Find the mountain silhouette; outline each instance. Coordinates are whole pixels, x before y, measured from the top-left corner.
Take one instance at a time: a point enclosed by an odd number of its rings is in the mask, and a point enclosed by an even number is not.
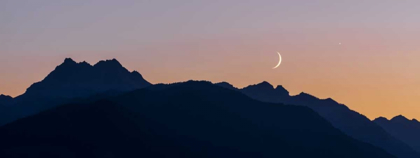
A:
[[[41,81],[33,84],[27,89],[25,93],[19,96],[14,99],[14,104],[6,108],[2,108],[0,112],[0,125],[16,120],[16,119],[32,115],[61,104],[66,103],[76,98],[82,98],[101,93],[117,94],[145,87],[152,85],[143,78],[141,74],[135,71],[131,72],[122,66],[116,59],[100,61],[93,66],[86,62],[82,62],[78,63],[70,58],[66,58],[62,64],[58,66],[47,76]]]
[[[0,94],[0,106],[5,106],[11,104],[13,102],[13,98],[11,96],[7,96],[7,95]]]
[[[305,158],[309,157],[336,158],[395,158],[381,149],[367,143],[361,142],[344,134],[315,112],[309,108],[305,107],[262,102],[252,99],[238,91],[226,89],[208,82],[189,81],[184,83],[160,84],[137,90],[96,102],[80,104],[67,104],[24,119],[19,120],[0,128],[0,157],[19,157],[25,155],[35,155],[39,157],[192,157],[215,157],[219,158],[244,157],[260,157],[265,158],[284,157]]]
[[[265,102],[305,106],[312,109],[318,113],[324,118],[329,121],[332,125],[348,135],[361,141],[369,143],[382,148],[394,155],[400,158],[407,158],[420,157],[420,154],[406,144],[386,132],[386,131],[366,117],[350,109],[346,106],[337,102],[330,98],[326,99],[320,99],[309,94],[303,92],[295,96],[290,96],[288,91],[280,85],[276,87],[265,81],[264,82],[246,87],[241,89],[235,89],[254,99]],[[224,88],[232,89],[233,86],[225,82],[216,84]]]
[[[395,137],[401,140],[412,147],[414,149],[420,152],[420,123],[417,119],[410,120],[405,117],[401,115],[399,115],[389,120],[383,117],[380,117],[374,120],[374,122],[381,126],[384,129],[389,133]]]
[[[135,71],[130,72],[125,68],[115,59],[97,62],[99,63],[92,66],[86,62],[77,63],[68,57],[66,60],[53,71],[42,81],[34,84],[28,88],[24,96],[35,96],[58,97],[72,98],[88,96],[94,94],[109,91],[129,91],[145,87],[151,85],[150,83],[143,79],[142,75]]]
[[[265,81],[264,82],[246,87],[240,90],[240,91],[249,96],[252,98],[262,101],[267,102],[271,102],[289,104],[287,100],[289,99],[289,92],[281,86],[279,86],[274,89],[274,87],[269,83]],[[284,102],[281,101],[286,101]]]
[[[209,90],[213,92],[214,88],[209,88],[208,83],[198,82],[194,82],[152,85],[144,79],[142,75],[135,71],[131,72],[124,68],[116,59],[101,61],[94,65],[84,62],[77,63],[70,58],[66,58],[65,61],[41,81],[30,86],[25,93],[15,98],[4,95],[0,96],[0,126],[11,123],[5,127],[3,131],[13,131],[22,128],[21,130],[30,128],[37,129],[39,133],[21,133],[28,141],[26,142],[27,146],[23,146],[18,143],[13,143],[8,153],[14,155],[20,152],[16,151],[35,152],[35,154],[41,154],[46,150],[53,150],[58,152],[52,153],[48,151],[49,154],[59,154],[69,152],[69,155],[74,154],[88,154],[84,151],[92,149],[83,145],[89,136],[96,139],[92,146],[104,143],[95,137],[93,133],[100,133],[99,129],[113,131],[112,136],[116,139],[127,139],[140,138],[145,140],[147,139],[137,135],[124,136],[131,130],[138,132],[138,114],[144,115],[152,109],[142,109],[143,111],[136,110],[137,104],[166,106],[189,104],[193,100],[200,105],[212,105],[218,103],[228,104],[216,99],[221,96],[201,91]],[[298,157],[305,157],[307,152],[322,157],[347,157],[343,153],[354,152],[350,150],[357,150],[353,156],[358,157],[365,157],[359,155],[375,155],[370,152],[376,152],[377,156],[385,153],[360,144],[360,141],[375,145],[400,158],[420,158],[419,154],[409,146],[396,138],[397,136],[389,134],[380,126],[366,118],[366,117],[331,99],[320,99],[306,93],[301,93],[295,96],[291,96],[287,90],[281,86],[274,87],[269,82],[264,82],[239,89],[226,82],[216,84],[219,89],[226,90],[235,95],[242,94],[242,99],[247,100],[244,107],[249,107],[251,103],[258,105],[271,105],[288,104],[301,106],[286,106],[282,105],[282,107],[306,108],[308,107],[319,114],[336,128],[359,141],[352,140],[351,142],[358,142],[348,150],[334,148],[329,144],[321,144],[313,143],[315,138],[306,137],[301,139],[296,138],[297,142],[289,141],[292,145],[290,146],[281,146],[290,153],[284,154],[291,157],[297,157],[289,152],[306,151],[303,153],[297,153]],[[182,142],[178,142],[180,138],[173,136],[168,140],[149,133],[153,137],[166,144],[175,143],[171,146],[187,145],[186,148],[174,148],[179,155],[182,151],[190,151],[191,147],[202,142],[193,141],[188,137],[188,143]],[[258,154],[253,154],[236,151],[236,147],[240,144],[232,144],[226,148],[209,146],[213,152],[217,150],[219,154],[228,151],[234,157],[265,157]],[[248,120],[258,119],[257,124],[274,125],[278,123],[288,125],[284,120],[289,120],[295,117],[284,114],[284,116],[272,116],[273,120],[271,122],[266,119],[262,120],[261,116],[240,116]],[[72,127],[65,125],[58,125],[60,121],[69,123],[74,127],[80,128],[82,126],[74,125],[80,123],[84,128],[89,125],[83,123],[79,118],[89,119],[89,112],[93,114],[90,117],[98,117],[98,119],[90,120],[92,125],[98,123],[104,125],[97,129],[86,128],[85,135],[81,129],[68,129]],[[62,143],[56,142],[48,137],[50,144],[36,144],[42,142],[45,135],[38,135],[43,131],[53,136],[55,132],[61,133]],[[285,135],[271,135],[263,138],[276,140],[281,138],[281,141],[288,140],[283,137],[296,137],[296,135],[280,133],[279,128],[275,127],[269,129]],[[116,147],[108,144],[106,147],[99,145],[101,152],[106,152],[110,148],[116,148],[116,150],[111,152],[121,153],[132,148],[126,146]],[[171,95],[166,93],[174,87],[184,87],[176,93],[182,93],[182,99],[175,98]],[[197,109],[188,109],[192,112],[186,114],[184,110],[179,115],[162,113],[173,118],[182,117],[184,114],[188,116],[195,113]],[[256,153],[263,151],[269,155],[278,155],[269,146],[267,150],[256,148]],[[307,124],[301,122],[291,121],[291,124],[295,123],[301,125],[297,130],[306,129]],[[250,109],[239,110],[236,104],[234,114],[245,112],[252,113]],[[66,140],[75,137],[80,137],[84,139],[76,142],[81,144],[73,144],[72,140]],[[197,95],[190,93],[184,94],[186,87],[190,88],[187,92],[194,90],[201,92]],[[252,135],[254,143],[261,145],[266,145],[254,139],[264,137]],[[25,139],[16,138],[21,135],[17,132],[15,139],[21,141],[15,141],[25,144]],[[326,150],[328,149],[337,150],[337,152],[313,153]],[[164,117],[157,109],[153,109],[156,116]],[[290,112],[290,115],[296,115],[302,111],[297,110]],[[314,149],[313,146],[306,146],[307,142],[312,145],[316,144],[321,147]],[[87,102],[104,99],[108,100],[89,104]],[[61,131],[62,128],[71,131],[77,130],[76,133]],[[108,140],[104,136],[111,133],[105,132],[100,139]],[[207,113],[199,110],[197,115],[204,115]],[[320,133],[305,133],[301,135],[316,135]],[[166,122],[160,122],[156,120],[152,121],[169,126]],[[60,129],[54,129],[57,127],[46,127],[52,123]],[[221,115],[212,110],[211,114],[216,116]],[[131,143],[120,140],[112,140],[121,143]],[[69,121],[62,117],[62,115],[68,115]],[[332,143],[327,136],[320,136]],[[196,89],[185,85],[197,85]],[[31,118],[37,118],[38,122],[32,122]],[[72,149],[77,147],[77,152],[73,154]],[[287,126],[283,126],[287,129],[281,128],[283,131],[292,127]],[[120,97],[131,96],[130,93],[134,96],[124,99]],[[223,157],[216,153],[213,157]],[[27,117],[25,119],[15,122],[18,119]],[[147,125],[155,127],[152,122]],[[69,104],[62,107],[56,107],[64,104]],[[246,149],[251,149],[249,143]],[[378,157],[388,157],[387,154]],[[226,126],[220,127],[214,127],[224,129]],[[200,139],[207,139],[203,135]],[[37,135],[32,139],[32,134]],[[274,143],[267,140],[268,144]],[[228,101],[232,98],[224,98]],[[118,124],[122,124],[121,130]],[[111,127],[105,127],[105,125],[111,125]],[[326,134],[332,131],[326,130]],[[342,142],[334,142],[341,145]],[[31,143],[37,145],[31,147]],[[5,137],[10,135],[6,132]],[[219,146],[224,143],[218,142]],[[200,98],[205,98],[202,100],[196,100]],[[361,154],[360,149],[365,152]],[[125,124],[132,124],[126,127]],[[9,129],[16,126],[16,129]],[[54,119],[59,120],[54,123]],[[275,119],[285,119],[281,121]],[[230,124],[228,126],[237,127]],[[183,132],[188,132],[187,128]],[[2,146],[7,146],[3,142]],[[171,150],[167,153],[175,152]],[[201,101],[207,101],[203,104]],[[219,110],[228,110],[223,108]],[[201,153],[197,151],[192,153]],[[129,157],[127,154],[123,157]],[[21,124],[22,121],[27,123]],[[142,142],[137,140],[136,143]],[[143,98],[147,96],[151,98]],[[36,115],[41,112],[43,114]],[[319,117],[318,115],[312,119]],[[338,135],[342,135],[341,131]],[[162,93],[167,95],[162,96]],[[303,116],[306,119],[311,119]],[[52,119],[52,122],[47,120]],[[252,101],[254,99],[259,101]],[[202,121],[209,121],[205,119]],[[53,146],[57,148],[50,148]],[[139,106],[143,108],[147,107]]]

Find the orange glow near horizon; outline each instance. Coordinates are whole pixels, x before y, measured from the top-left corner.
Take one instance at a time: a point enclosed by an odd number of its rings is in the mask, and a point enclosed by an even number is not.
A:
[[[44,4],[33,2],[13,1],[0,5],[0,19],[4,19],[0,28],[0,94],[15,96],[22,94],[33,83],[40,81],[68,56],[79,62],[86,61],[93,64],[101,60],[116,58],[130,71],[137,70],[151,83],[169,83],[190,80],[208,80],[214,82],[226,81],[237,87],[241,87],[266,81],[274,85],[283,85],[293,96],[303,91],[321,98],[331,98],[372,119],[381,116],[391,118],[401,114],[409,118],[420,118],[420,61],[420,53],[419,9],[420,1],[403,2],[397,1],[327,1],[257,1],[208,1],[183,3],[172,1],[165,2],[153,1],[84,2],[67,1]],[[280,52],[283,58],[282,63],[277,69],[271,69],[279,60],[276,52]]]

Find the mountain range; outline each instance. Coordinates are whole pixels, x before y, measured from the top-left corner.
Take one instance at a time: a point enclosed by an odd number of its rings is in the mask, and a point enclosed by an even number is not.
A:
[[[372,145],[358,141],[346,135],[337,129],[311,109],[304,107],[260,102],[252,99],[243,94],[214,85],[209,82],[189,82],[166,85],[158,85],[138,90],[114,97],[87,104],[68,104],[15,122],[0,128],[0,149],[3,157],[26,155],[38,155],[42,157],[59,157],[63,156],[80,157],[220,157],[262,157],[266,158],[277,157],[294,157],[301,158],[312,157],[335,158],[370,158],[374,157],[393,158],[394,156]]]
[[[51,108],[71,101],[77,98],[83,98],[102,93],[117,94],[130,91],[137,89],[146,87],[152,85],[143,78],[141,74],[135,71],[131,72],[122,66],[116,59],[100,61],[94,65],[84,62],[77,63],[70,58],[66,58],[63,63],[58,66],[41,81],[33,84],[27,89],[25,93],[13,99],[13,104],[6,107],[4,106],[0,107],[0,126],[18,119],[29,116]]]
[[[283,86],[273,87],[270,83],[264,82],[243,88],[237,88],[226,82],[217,83],[189,81],[184,83],[162,84],[153,85],[144,79],[142,75],[136,71],[130,72],[115,59],[102,61],[94,65],[84,62],[78,63],[68,58],[43,80],[30,86],[25,93],[15,98],[0,95],[0,127],[0,140],[4,140],[0,147],[6,157],[32,153],[49,157],[59,157],[54,155],[77,157],[84,155],[88,157],[131,157],[130,155],[144,157],[166,157],[171,154],[180,157],[329,157],[381,157],[420,158],[416,141],[407,140],[419,138],[414,131],[417,125],[399,127],[407,121],[398,122],[379,119],[372,122],[366,117],[331,99],[320,99],[304,92],[292,97]]]
[[[420,123],[418,120],[414,119],[410,120],[405,117],[401,115],[399,115],[389,120],[383,117],[380,117],[374,120],[374,122],[381,126],[384,129],[390,134],[397,138],[401,140],[405,143],[409,145],[414,149],[420,152]]]
[[[420,154],[403,142],[385,131],[385,130],[375,123],[371,121],[366,117],[350,109],[346,106],[337,102],[330,98],[326,99],[320,99],[303,92],[295,96],[290,96],[288,91],[281,86],[274,87],[269,83],[264,81],[264,82],[246,87],[241,89],[236,88],[227,82],[217,83],[217,85],[230,89],[232,89],[243,93],[250,97],[264,102],[279,103],[309,107],[318,113],[327,120],[335,127],[339,129],[348,135],[361,141],[369,143],[382,148],[391,153],[401,158],[407,158],[420,157]]]
[[[141,74],[136,71],[130,72],[119,63],[116,59],[101,61],[92,66],[86,62],[77,63],[68,57],[67,59],[53,71],[42,81],[34,84],[30,86],[22,97],[34,96],[41,97],[53,97],[70,98],[83,97],[108,91],[129,91],[145,87],[151,85],[148,81],[144,80]]]

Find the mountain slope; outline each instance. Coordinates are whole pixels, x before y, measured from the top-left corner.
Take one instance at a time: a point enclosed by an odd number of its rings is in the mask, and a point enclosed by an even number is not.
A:
[[[258,102],[238,92],[219,87],[206,82],[190,82],[167,85],[158,85],[138,90],[113,98],[109,101],[105,101],[88,104],[66,105],[13,123],[0,128],[0,147],[2,156],[13,156],[31,153],[40,154],[44,157],[52,157],[64,155],[70,157],[126,157],[253,157],[288,157],[303,158],[312,157],[335,158],[393,158],[390,154],[369,144],[360,142],[341,133],[311,109],[304,107]],[[33,146],[38,147],[36,151],[31,150]]]
[[[7,95],[0,94],[0,106],[5,106],[11,104],[13,102],[13,98],[11,96],[7,96]]]
[[[381,126],[384,129],[389,133],[395,137],[401,140],[412,147],[414,149],[420,152],[420,122],[414,119],[410,120],[405,117],[401,115],[395,117],[390,120],[388,120],[385,118],[381,117],[374,120],[374,122]]]
[[[115,59],[103,61],[99,62],[93,66],[85,62],[78,63],[67,57],[62,64],[58,66],[43,80],[30,86],[24,94],[15,98],[12,105],[0,111],[0,126],[20,118],[29,116],[70,101],[76,98],[82,98],[101,93],[117,94],[149,86],[152,85],[142,77],[142,75],[135,71],[130,72],[125,68]]]
[[[255,85],[251,85],[242,89],[235,89],[254,99],[266,102],[306,106],[314,110],[331,123],[335,127],[339,129],[348,135],[361,141],[369,143],[382,148],[400,158],[419,158],[420,154],[411,148],[411,147],[389,134],[379,126],[372,122],[366,117],[331,99],[320,99],[308,94],[304,93],[294,96],[290,96],[288,91],[281,86],[273,87],[269,82],[264,82]],[[218,83],[217,85],[230,89],[234,86],[228,86],[231,84],[225,83]]]

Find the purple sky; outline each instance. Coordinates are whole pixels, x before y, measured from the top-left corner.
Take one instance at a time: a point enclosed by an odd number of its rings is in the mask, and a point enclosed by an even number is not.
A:
[[[16,96],[23,93],[29,85],[42,79],[68,56],[78,61],[86,60],[92,64],[100,60],[115,58],[130,70],[138,70],[152,83],[184,81],[190,79],[201,79],[215,82],[227,81],[239,87],[257,83],[266,80],[275,85],[282,84],[294,94],[305,91],[321,98],[331,97],[355,110],[365,114],[370,118],[381,116],[391,117],[400,114],[410,117],[420,118],[420,61],[420,8],[420,1],[372,0],[349,0],[345,1],[329,0],[261,0],[257,1],[235,0],[210,0],[206,1],[188,0],[168,1],[150,0],[113,0],[66,0],[0,0],[0,93]],[[283,55],[283,64],[276,70],[271,69],[277,62],[277,50]]]

